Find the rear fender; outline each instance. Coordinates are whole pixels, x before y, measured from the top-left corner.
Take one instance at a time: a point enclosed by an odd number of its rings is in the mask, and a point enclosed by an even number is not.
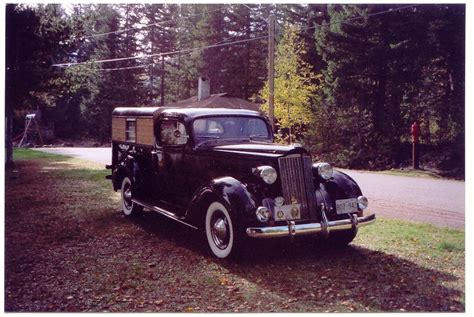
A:
[[[123,161],[118,164],[113,172],[112,180],[114,192],[121,188],[121,184],[124,177],[126,176],[133,177],[134,172],[134,158],[131,156],[127,156]]]

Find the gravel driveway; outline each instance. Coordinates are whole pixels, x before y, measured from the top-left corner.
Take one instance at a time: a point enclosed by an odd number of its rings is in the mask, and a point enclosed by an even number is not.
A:
[[[385,217],[405,219],[464,230],[465,222],[465,183],[461,181],[430,179],[416,177],[398,176],[369,172],[365,172],[350,170],[343,170],[358,182],[363,192],[369,199],[369,209],[379,215]],[[39,151],[70,156],[103,164],[110,164],[111,148],[63,148],[38,148]]]

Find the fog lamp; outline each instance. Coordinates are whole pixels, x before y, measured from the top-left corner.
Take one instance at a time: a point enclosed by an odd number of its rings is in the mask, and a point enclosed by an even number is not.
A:
[[[368,199],[364,196],[359,196],[357,199],[359,209],[363,210],[367,208],[368,206]]]
[[[266,222],[269,220],[270,216],[270,212],[268,208],[264,207],[258,207],[256,211],[256,215],[257,217],[260,222]]]

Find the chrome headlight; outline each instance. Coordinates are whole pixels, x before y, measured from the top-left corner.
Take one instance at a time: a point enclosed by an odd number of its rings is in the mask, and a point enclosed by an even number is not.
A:
[[[268,208],[264,207],[258,207],[256,211],[256,215],[257,217],[260,222],[266,222],[269,220],[270,216],[270,212]]]
[[[362,210],[366,209],[368,206],[368,199],[364,196],[360,196],[357,198],[358,206],[361,210]]]
[[[318,173],[318,174],[322,179],[327,180],[331,178],[333,174],[333,170],[332,166],[328,163],[317,163],[312,165],[317,169]]]
[[[268,184],[272,184],[276,181],[277,177],[277,173],[275,169],[271,166],[262,166],[257,168],[260,176],[263,180],[264,182]]]

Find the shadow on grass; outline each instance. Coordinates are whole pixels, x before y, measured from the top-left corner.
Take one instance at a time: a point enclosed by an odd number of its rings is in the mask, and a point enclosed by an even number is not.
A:
[[[293,243],[286,239],[262,241],[251,240],[238,260],[216,260],[207,249],[207,241],[202,233],[185,227],[153,212],[147,212],[143,215],[134,219],[134,223],[146,231],[155,235],[160,239],[167,240],[180,247],[188,248],[194,252],[205,255],[216,264],[226,268],[229,272],[272,292],[284,293],[289,297],[293,297],[298,301],[308,301],[309,307],[337,307],[337,303],[356,303],[357,310],[368,309],[372,311],[464,311],[464,304],[455,298],[460,298],[461,292],[446,286],[445,283],[456,282],[456,276],[421,266],[415,263],[393,255],[353,245],[343,249],[326,249],[322,242],[317,243],[309,239],[296,239]]]
[[[282,298],[294,299],[295,311],[349,310],[343,302],[354,304],[355,310],[362,311],[367,308],[372,311],[463,311],[463,305],[459,300],[462,294],[448,285],[456,282],[457,276],[427,268],[397,256],[354,245],[342,250],[328,250],[304,240],[296,240],[293,244],[286,240],[252,241],[239,260],[217,260],[207,250],[207,243],[202,233],[188,228],[155,213],[149,212],[132,220],[135,225],[152,236],[150,240],[138,235],[132,241],[144,246],[152,254],[160,250],[153,245],[163,244],[192,251],[196,256],[189,256],[173,257],[168,253],[164,254],[170,265],[179,269],[193,265],[217,265],[229,272],[231,277],[257,286],[268,294],[277,294]],[[48,170],[38,178],[41,168],[31,163],[22,173],[9,173],[7,179],[7,193],[16,195],[6,196],[7,206],[16,207],[6,212],[7,218],[6,231],[10,238],[20,242],[33,240],[32,233],[38,234],[40,238],[27,246],[38,247],[26,254],[22,244],[18,246],[7,241],[7,258],[15,260],[10,263],[7,279],[20,290],[18,297],[26,289],[36,291],[33,287],[21,288],[28,279],[19,279],[17,284],[14,279],[29,271],[15,264],[25,261],[33,266],[38,261],[49,268],[49,249],[53,243],[75,246],[79,243],[85,244],[95,240],[100,241],[100,235],[111,235],[115,240],[117,231],[139,233],[131,226],[122,225],[129,219],[124,219],[120,212],[107,207],[113,200],[96,200],[93,204],[82,197],[71,202],[61,196],[69,194],[61,188],[55,188],[62,194],[51,198],[52,188],[58,184],[58,171]],[[18,310],[17,302],[33,310],[37,310],[26,296],[17,300],[9,299],[7,305],[11,311]],[[128,252],[121,253],[131,240],[126,234],[124,240],[119,236],[118,243],[125,241],[116,251],[123,256]],[[267,295],[259,293],[256,299],[265,302],[260,307],[269,307]],[[109,248],[106,244],[98,250],[109,257]],[[95,180],[96,172],[90,172],[83,179]],[[37,191],[41,196],[23,190],[26,186]],[[66,181],[76,181],[83,171]],[[145,248],[137,248],[130,252],[144,252]],[[66,259],[72,255],[61,254],[61,258]],[[211,271],[210,276],[216,281],[215,272]],[[40,207],[48,201],[48,209]],[[94,194],[88,190],[84,197]],[[448,244],[443,248],[454,248]],[[183,255],[178,249],[175,254]],[[207,259],[201,262],[203,254]],[[62,271],[53,268],[54,273]],[[96,191],[103,187],[95,186]]]

